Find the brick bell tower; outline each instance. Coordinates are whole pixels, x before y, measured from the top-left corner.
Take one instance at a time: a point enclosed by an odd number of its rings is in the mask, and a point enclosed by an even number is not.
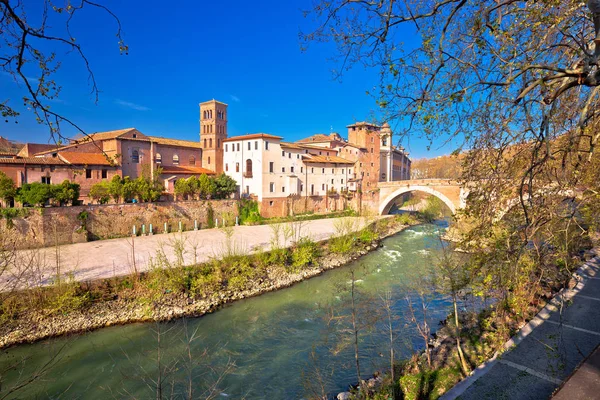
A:
[[[227,104],[214,100],[200,103],[200,140],[202,148],[202,167],[213,171],[220,175],[223,171],[223,140],[227,138]]]

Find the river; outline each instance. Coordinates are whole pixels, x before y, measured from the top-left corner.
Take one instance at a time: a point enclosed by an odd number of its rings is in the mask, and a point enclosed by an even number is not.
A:
[[[86,334],[49,340],[34,344],[18,346],[5,351],[0,359],[0,370],[19,360],[25,360],[22,371],[14,371],[5,376],[4,389],[41,368],[49,360],[54,360],[47,374],[18,393],[18,397],[102,399],[113,398],[156,398],[156,382],[161,380],[165,399],[174,393],[176,398],[184,398],[188,378],[192,376],[194,396],[203,397],[210,391],[220,398],[275,399],[296,399],[310,397],[310,393],[325,391],[331,394],[345,390],[357,381],[352,346],[342,346],[350,337],[339,326],[348,326],[346,319],[333,319],[339,324],[337,332],[332,332],[330,313],[348,315],[349,303],[350,269],[356,270],[359,307],[370,307],[374,310],[382,309],[380,295],[388,290],[392,295],[392,309],[397,317],[394,322],[397,341],[394,346],[400,357],[407,356],[416,348],[422,347],[422,342],[405,316],[407,285],[426,267],[434,262],[440,247],[439,233],[448,225],[441,223],[415,226],[383,241],[383,246],[350,265],[336,269],[283,290],[236,302],[212,314],[198,318],[159,324],[149,323],[110,327]],[[388,334],[379,322],[373,329],[362,329],[360,348],[363,379],[389,365],[389,349]],[[430,305],[430,319],[435,330],[438,321],[445,318],[449,309],[448,299],[438,295]],[[186,338],[195,338],[188,347]]]

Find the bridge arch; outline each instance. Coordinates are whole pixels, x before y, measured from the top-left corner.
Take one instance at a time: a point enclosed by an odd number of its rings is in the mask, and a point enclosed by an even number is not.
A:
[[[379,210],[379,215],[384,215],[388,213],[394,203],[395,199],[404,194],[416,191],[424,192],[434,196],[441,200],[451,211],[454,216],[457,210],[455,205],[447,196],[440,192],[428,186],[413,185],[399,188],[390,194],[382,201],[380,201]]]

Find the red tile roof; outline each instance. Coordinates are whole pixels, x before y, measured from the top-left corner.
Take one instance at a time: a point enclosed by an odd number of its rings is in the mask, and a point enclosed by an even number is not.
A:
[[[317,134],[310,136],[310,137],[298,140],[297,143],[323,142],[341,141],[345,141],[344,140],[339,134],[335,133],[332,133],[328,135],[324,134]]]
[[[340,157],[336,156],[310,155],[303,155],[303,159],[305,163],[325,163],[346,164],[355,164],[355,162],[344,159]]]
[[[162,169],[162,174],[182,174],[199,175],[203,174],[210,175],[215,175],[215,172],[201,167],[193,167],[171,166],[163,166]]]
[[[60,159],[51,157],[26,157],[14,158],[0,158],[0,164],[17,164],[40,165],[68,165],[66,162]]]
[[[167,138],[161,137],[156,137],[148,136],[149,139],[154,142],[161,145],[177,146],[184,147],[190,147],[194,148],[201,149],[202,147],[200,142]]]
[[[246,140],[263,138],[264,139],[282,139],[282,137],[263,133],[260,133],[256,134],[252,134],[244,135],[233,137],[228,138],[222,141],[225,142],[235,141],[242,140]]]
[[[110,158],[102,153],[90,153],[70,152],[66,152],[62,151],[58,153],[58,157],[59,157],[68,163],[74,165],[104,165],[108,166],[117,164],[113,161]]]

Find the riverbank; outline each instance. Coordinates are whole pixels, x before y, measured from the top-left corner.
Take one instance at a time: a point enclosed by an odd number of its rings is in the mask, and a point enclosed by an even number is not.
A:
[[[338,227],[339,235],[326,241],[316,243],[307,238],[297,238],[291,248],[280,247],[275,243],[270,251],[250,255],[236,253],[236,243],[225,242],[226,251],[222,259],[191,266],[169,262],[158,254],[153,261],[153,267],[149,272],[122,277],[85,282],[62,282],[51,287],[33,289],[16,293],[3,300],[2,305],[0,335],[0,347],[4,348],[15,344],[29,343],[48,338],[70,334],[86,332],[108,326],[125,324],[134,322],[165,321],[183,317],[196,317],[213,312],[231,302],[284,288],[318,275],[326,271],[346,264],[377,248],[381,240],[420,222],[407,217],[397,216],[374,221],[365,220],[363,229],[355,231],[348,225]]]
[[[336,399],[370,399],[391,398],[393,392],[400,393],[402,399],[453,399],[458,397],[472,399],[498,397],[531,398],[526,393],[527,387],[541,382],[545,384],[543,398],[547,397],[570,372],[584,356],[578,346],[584,346],[586,352],[591,352],[598,343],[597,338],[600,334],[597,330],[597,324],[592,323],[595,331],[591,331],[588,322],[590,313],[582,312],[582,306],[575,303],[574,308],[572,296],[582,290],[583,282],[591,276],[598,273],[600,247],[580,251],[576,265],[582,265],[577,271],[571,272],[554,265],[554,270],[547,273],[554,278],[543,280],[540,288],[528,297],[524,312],[520,312],[499,302],[494,302],[480,311],[463,311],[458,314],[460,329],[456,329],[452,313],[444,320],[439,322],[440,328],[432,332],[429,341],[431,365],[427,366],[424,350],[415,354],[409,359],[397,363],[395,367],[395,378],[392,382],[389,371],[375,374],[374,378],[364,380],[362,391],[340,392]],[[564,345],[557,342],[554,338],[572,335],[572,332],[562,332],[560,327],[564,319],[567,328],[587,332],[585,346],[575,340]],[[499,372],[466,394],[462,392],[498,363],[502,364],[496,370],[504,368],[509,371]],[[468,375],[462,372],[456,336],[460,338],[461,348],[468,366]],[[535,337],[519,348],[520,354],[515,356],[515,347],[529,334]],[[527,380],[515,378],[516,372],[527,375]],[[576,324],[575,317],[585,326],[581,328],[571,326]],[[537,335],[533,329],[547,322]],[[508,358],[508,362],[498,361],[501,357]],[[589,301],[591,292],[583,298]],[[523,385],[520,390],[512,390],[519,385]],[[568,360],[564,361],[564,354],[568,355]],[[512,354],[505,357],[504,351]]]

